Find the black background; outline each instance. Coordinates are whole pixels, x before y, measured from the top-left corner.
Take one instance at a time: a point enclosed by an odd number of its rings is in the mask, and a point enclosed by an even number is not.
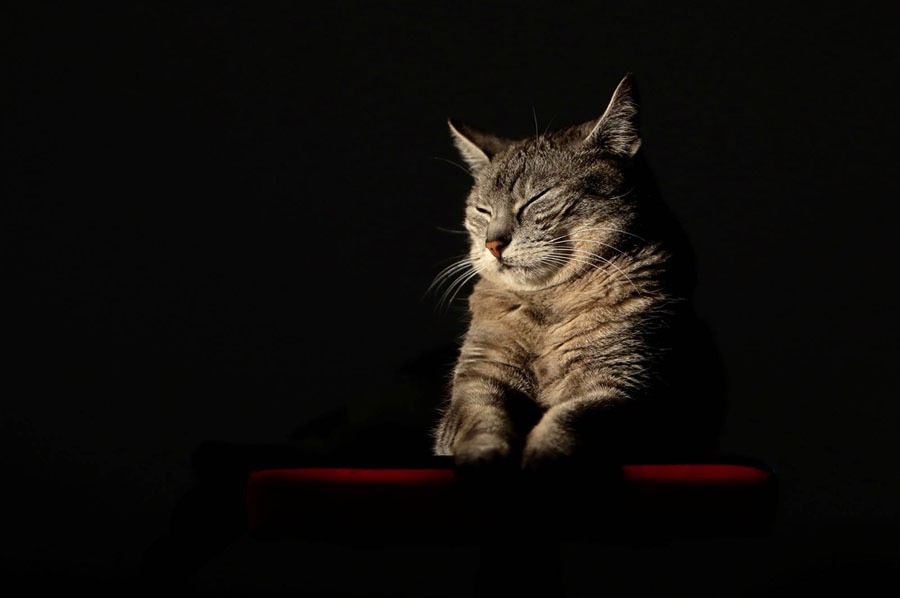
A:
[[[57,581],[105,586],[127,581],[190,483],[189,454],[201,441],[281,442],[303,423],[351,400],[363,401],[398,368],[461,334],[462,302],[443,312],[424,291],[446,261],[464,251],[463,237],[438,228],[458,228],[469,177],[457,167],[444,119],[451,115],[510,137],[532,135],[535,127],[560,126],[596,118],[624,72],[634,72],[641,93],[643,148],[667,200],[693,240],[699,266],[698,306],[720,344],[729,379],[729,413],[722,448],[775,465],[783,482],[778,525],[767,541],[694,545],[661,556],[678,563],[682,575],[663,584],[723,595],[721,583],[759,589],[892,581],[900,574],[898,442],[897,193],[895,162],[898,59],[894,17],[865,2],[803,8],[618,4],[376,2],[315,5],[288,3],[46,8],[7,8],[4,12],[3,140],[4,320],[5,366],[0,445],[4,477],[3,567],[36,583]],[[444,562],[465,579],[469,553],[417,553],[419,576],[390,577],[391,552],[334,552],[335,559],[371,577],[326,581],[305,569],[302,584],[291,572],[314,552],[321,568],[330,552],[296,546],[262,556],[249,545],[207,568],[204,582],[218,588],[313,587],[418,594]],[[567,582],[571,595],[594,595],[613,556],[596,547],[569,548]]]

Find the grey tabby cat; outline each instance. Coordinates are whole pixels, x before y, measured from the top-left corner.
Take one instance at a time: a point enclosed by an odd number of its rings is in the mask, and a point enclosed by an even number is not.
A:
[[[452,390],[435,432],[434,453],[452,456],[458,466],[514,465],[528,470],[586,459],[689,458],[713,448],[721,414],[721,390],[714,349],[690,306],[693,272],[684,238],[660,200],[639,150],[638,109],[632,77],[625,76],[599,120],[516,141],[501,138],[450,120],[452,139],[472,172],[475,181],[465,205],[465,226],[471,239],[467,259],[447,272],[479,277],[469,298],[470,323],[452,377]]]

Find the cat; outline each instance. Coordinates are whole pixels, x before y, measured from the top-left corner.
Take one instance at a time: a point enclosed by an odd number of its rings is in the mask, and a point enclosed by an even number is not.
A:
[[[451,138],[475,180],[466,200],[464,222],[471,243],[466,258],[445,271],[460,284],[468,277],[477,278],[468,300],[469,322],[433,436],[433,454],[451,457],[457,467],[474,468],[505,466],[532,471],[552,469],[562,464],[603,461],[691,459],[714,452],[724,413],[721,365],[708,330],[696,315],[691,300],[695,279],[690,247],[682,231],[661,199],[640,148],[638,102],[633,76],[629,73],[620,82],[599,119],[518,140],[504,138],[449,119]]]

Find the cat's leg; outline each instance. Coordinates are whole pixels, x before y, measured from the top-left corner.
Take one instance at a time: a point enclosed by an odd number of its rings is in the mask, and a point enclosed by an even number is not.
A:
[[[435,453],[453,456],[457,465],[468,466],[507,464],[517,468],[525,435],[539,419],[541,411],[533,399],[535,388],[534,379],[527,364],[529,358],[503,320],[473,318],[454,369],[450,401],[440,421],[436,436]]]
[[[467,397],[452,402],[450,407],[442,419],[438,432],[436,449],[439,454],[452,455],[456,464],[460,466],[477,466],[497,464],[511,459],[514,445],[514,429],[501,401],[482,398]]]
[[[457,371],[450,403],[442,417],[436,433],[435,453],[453,456],[457,466],[482,466],[517,463],[523,442],[524,430],[530,429],[536,419],[534,402],[520,391],[505,384],[493,377]]]
[[[561,402],[549,408],[527,436],[522,457],[522,468],[528,470],[550,469],[568,464],[577,458],[588,457],[610,460],[615,460],[628,449],[634,440],[632,426],[636,406],[633,400],[613,389]]]

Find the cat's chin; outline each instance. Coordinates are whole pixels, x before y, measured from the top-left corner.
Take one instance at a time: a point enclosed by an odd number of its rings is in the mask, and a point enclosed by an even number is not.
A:
[[[537,268],[522,265],[510,264],[500,264],[481,275],[511,290],[528,292],[541,290],[563,282],[560,270],[556,270],[551,272],[543,271]]]

